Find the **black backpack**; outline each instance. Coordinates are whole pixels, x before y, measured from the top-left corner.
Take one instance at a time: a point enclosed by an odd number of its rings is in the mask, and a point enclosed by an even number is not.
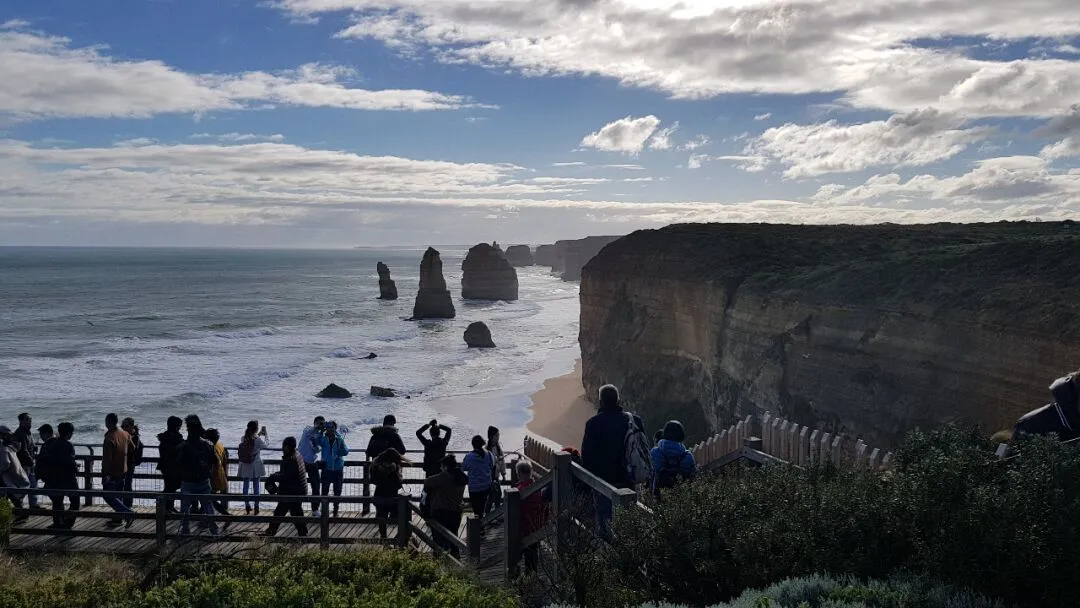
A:
[[[664,460],[663,465],[656,477],[656,489],[671,488],[689,479],[694,475],[682,472],[682,463],[686,456],[688,450],[684,450],[677,455],[662,454]]]

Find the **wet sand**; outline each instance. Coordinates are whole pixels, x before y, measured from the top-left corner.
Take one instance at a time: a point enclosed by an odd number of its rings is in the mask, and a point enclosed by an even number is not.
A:
[[[586,400],[581,378],[581,365],[578,359],[573,373],[567,375],[548,379],[544,383],[544,388],[530,396],[532,403],[530,410],[532,418],[526,426],[529,431],[564,446],[580,447],[586,421],[595,413],[595,407]]]

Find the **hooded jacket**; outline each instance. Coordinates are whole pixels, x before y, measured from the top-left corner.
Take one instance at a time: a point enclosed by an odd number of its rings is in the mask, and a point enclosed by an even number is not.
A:
[[[661,480],[660,472],[666,470],[677,469],[677,473],[685,479],[692,477],[696,471],[696,464],[692,453],[680,442],[665,439],[661,439],[656,447],[652,448],[650,455],[654,474],[652,484],[654,493],[658,489],[657,485]]]
[[[320,440],[320,449],[325,466],[325,471],[341,471],[344,467],[344,457],[349,454],[349,449],[342,435],[335,432],[335,441],[332,446],[329,439],[324,433]]]
[[[374,459],[385,450],[389,448],[394,448],[399,454],[404,455],[406,451],[402,440],[396,428],[392,426],[379,426],[371,429],[372,436],[365,452],[368,459]]]
[[[277,493],[286,496],[303,496],[308,494],[308,479],[303,459],[297,451],[290,455],[283,455],[281,460],[280,469],[268,478],[277,484]]]
[[[447,511],[460,514],[463,510],[462,505],[465,488],[468,482],[467,476],[460,467],[455,467],[426,478],[424,485],[424,490],[427,494],[428,504],[432,513],[439,511]]]
[[[625,437],[629,427],[629,421],[622,406],[600,407],[597,414],[587,421],[581,448],[582,463],[584,468],[617,488],[628,488],[632,487],[625,459]],[[635,423],[640,427],[644,426],[639,416],[633,415]]]
[[[321,449],[321,438],[323,434],[319,432],[314,426],[307,426],[302,433],[298,445],[298,451],[301,455],[305,464],[315,464],[318,459],[319,453]]]
[[[0,445],[0,479],[6,487],[26,488],[29,484],[29,479],[18,458],[16,451],[13,447],[6,445]]]
[[[179,474],[176,465],[177,449],[184,440],[183,435],[178,431],[167,430],[157,435],[158,443],[159,460],[156,468],[165,476],[173,476]]]
[[[1030,434],[1037,435],[1057,434],[1060,440],[1066,441],[1080,437],[1080,398],[1073,374],[1056,379],[1050,386],[1049,389],[1055,400],[1051,403],[1028,413],[1019,419],[1014,428],[1014,435]]]

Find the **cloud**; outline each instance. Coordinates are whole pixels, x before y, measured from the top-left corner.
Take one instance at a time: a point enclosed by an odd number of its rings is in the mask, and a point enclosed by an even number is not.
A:
[[[603,168],[615,169],[622,170],[644,170],[643,166],[635,164],[609,164],[600,166]]]
[[[635,155],[642,151],[661,123],[660,119],[653,115],[636,118],[627,116],[607,124],[597,131],[586,135],[581,141],[580,145],[604,151],[618,152]]]
[[[267,135],[248,133],[229,132],[221,134],[197,133],[189,136],[189,139],[214,139],[218,141],[235,143],[257,141],[282,142],[286,138],[281,134],[271,134]]]
[[[843,125],[834,120],[819,124],[805,125],[787,124],[769,129],[747,143],[745,153],[764,157],[787,166],[785,176],[795,178],[839,172],[854,172],[881,165],[898,166],[922,166],[950,158],[969,146],[990,136],[995,131],[987,127],[964,127],[961,119],[932,110],[926,110],[900,115],[894,115],[887,120],[848,125]]]
[[[497,70],[514,70],[527,76],[592,75],[610,78],[623,85],[662,91],[678,98],[697,99],[733,93],[772,94],[835,93],[845,105],[904,114],[929,107],[964,117],[1058,115],[1080,96],[1080,72],[1075,61],[1022,55],[1030,40],[1059,42],[1080,35],[1080,4],[1071,0],[1040,0],[1036,2],[940,0],[928,5],[923,0],[865,1],[851,3],[762,0],[738,2],[635,0],[532,0],[486,0],[481,7],[470,0],[277,0],[276,6],[294,16],[314,17],[334,13],[350,15],[354,24],[338,31],[337,37],[374,39],[411,53],[426,52],[441,62],[474,64]],[[1004,46],[1016,43],[1021,57],[1005,61],[974,58],[962,45],[926,44],[920,41],[954,39],[993,40]]]
[[[254,71],[230,74],[201,74],[184,72],[160,61],[117,59],[104,54],[100,47],[72,47],[69,39],[36,33],[0,30],[0,83],[0,113],[23,119],[49,117],[104,117],[146,118],[158,114],[181,113],[200,114],[213,111],[250,109],[276,104],[293,106],[330,107],[364,110],[445,110],[483,106],[466,97],[421,90],[370,90],[352,87],[348,82],[357,75],[350,68],[320,64],[305,64],[296,69],[273,72]]]
[[[687,151],[693,151],[711,144],[711,139],[705,135],[698,135],[693,139],[679,146],[679,149]]]
[[[552,166],[557,167],[566,167],[583,166],[587,163],[580,161],[575,161],[573,162],[556,162],[552,163]]]
[[[748,155],[721,155],[691,154],[687,162],[687,169],[700,169],[706,162],[717,161],[726,161],[734,163],[737,168],[746,172],[752,173],[764,171],[768,164],[768,159],[762,156]]]
[[[756,121],[762,121],[767,120],[772,117],[772,113],[765,113],[757,115],[756,115],[752,118]]]
[[[0,24],[0,30],[15,29],[23,29],[28,27],[32,24],[28,21],[20,19],[10,19]]]
[[[671,148],[672,144],[670,140],[675,131],[679,129],[679,123],[677,122],[671,126],[666,128],[656,130],[647,143],[648,147],[655,150],[667,150]]]
[[[1062,138],[1058,142],[1044,147],[1040,153],[1040,157],[1053,160],[1070,157],[1080,157],[1080,103],[1071,107],[1068,113],[1051,119],[1043,126],[1035,130],[1034,135],[1038,137],[1049,138]]]

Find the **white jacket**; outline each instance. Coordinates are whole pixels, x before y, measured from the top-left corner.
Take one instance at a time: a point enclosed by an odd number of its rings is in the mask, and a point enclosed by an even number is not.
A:
[[[2,479],[4,485],[9,487],[24,488],[29,486],[29,478],[19,461],[15,450],[10,446],[0,446],[0,479]]]

